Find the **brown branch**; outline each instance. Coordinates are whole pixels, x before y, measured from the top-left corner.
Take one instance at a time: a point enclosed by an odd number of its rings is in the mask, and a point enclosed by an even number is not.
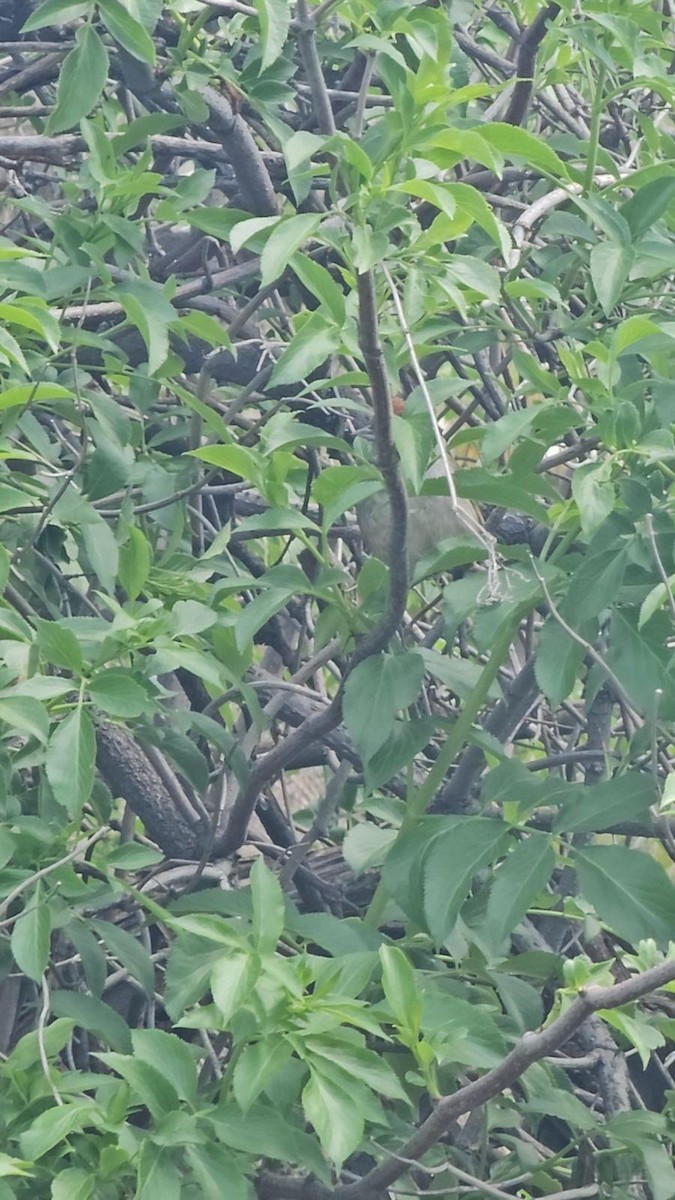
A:
[[[183,813],[178,810],[157,772],[129,732],[120,726],[103,721],[97,728],[97,767],[114,795],[123,798],[142,821],[149,837],[169,856],[183,859],[199,857],[200,841],[199,816],[194,813],[194,823],[187,821]]]
[[[257,800],[263,788],[284,769],[286,765],[313,743],[324,739],[341,723],[343,690],[348,676],[360,662],[384,649],[397,629],[405,612],[408,590],[407,537],[407,497],[398,468],[398,460],[392,437],[392,405],[383,353],[379,337],[377,306],[374,279],[371,271],[358,275],[359,315],[359,341],[371,384],[375,434],[379,464],[387,490],[391,514],[391,530],[389,590],[387,608],[377,626],[358,643],[346,668],[337,694],[325,709],[311,717],[273,749],[257,761],[246,784],[231,807],[224,830],[216,840],[215,849],[221,856],[233,852],[242,844]]]
[[[24,92],[51,81],[58,76],[62,60],[69,47],[64,47],[63,51],[55,52],[46,55],[35,60],[22,69],[11,75],[0,83],[0,95],[15,92],[19,93]]]
[[[560,11],[560,5],[553,2],[542,8],[531,24],[524,31],[519,40],[515,66],[517,79],[504,120],[506,123],[518,126],[522,124],[527,114],[532,95],[537,51],[547,31],[548,24],[556,18]]]
[[[278,208],[273,185],[261,154],[244,120],[234,112],[228,99],[210,87],[204,87],[201,93],[209,107],[211,119],[210,128],[221,140],[235,174],[245,202],[250,211],[258,215],[277,215]]]
[[[306,0],[297,0],[298,43],[310,90],[318,127],[321,133],[328,136],[335,134],[336,130],[335,119],[316,44],[314,21],[309,13]]]
[[[557,1050],[595,1013],[629,1004],[675,980],[675,957],[617,984],[606,987],[594,986],[580,992],[567,1009],[548,1025],[536,1032],[526,1032],[500,1064],[482,1076],[440,1100],[432,1114],[400,1149],[400,1157],[390,1158],[369,1172],[359,1181],[334,1189],[335,1200],[377,1200],[387,1188],[407,1170],[407,1164],[401,1162],[400,1158],[418,1161],[446,1132],[454,1121],[510,1088],[532,1064]]]

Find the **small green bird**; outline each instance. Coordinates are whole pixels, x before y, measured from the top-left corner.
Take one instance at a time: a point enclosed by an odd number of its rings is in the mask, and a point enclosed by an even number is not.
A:
[[[458,499],[456,508],[450,495],[414,495],[408,499],[408,533],[407,542],[409,569],[413,571],[419,561],[431,553],[445,540],[460,538],[464,541],[479,540],[480,522],[471,503]],[[391,517],[389,499],[384,488],[356,505],[357,517],[366,551],[384,562],[388,562],[391,539]],[[439,457],[424,474],[426,479],[445,478],[447,469]]]

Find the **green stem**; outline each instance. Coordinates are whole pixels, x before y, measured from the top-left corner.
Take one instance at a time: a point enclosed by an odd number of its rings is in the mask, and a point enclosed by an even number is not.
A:
[[[598,156],[600,128],[600,123],[604,105],[604,98],[603,93],[606,74],[606,69],[601,63],[598,69],[591,116],[589,146],[584,181],[584,192],[588,195],[592,191]]]
[[[489,659],[448,736],[424,782],[409,798],[404,818],[397,839],[404,835],[417,820],[423,816],[436,792],[443,782],[449,767],[458,756],[468,738],[471,728],[487,700],[490,689],[498,674],[521,621],[530,613],[536,601],[528,600],[517,607],[500,632],[494,645]],[[381,878],[364,919],[366,924],[377,926],[382,916],[387,898],[386,889]]]

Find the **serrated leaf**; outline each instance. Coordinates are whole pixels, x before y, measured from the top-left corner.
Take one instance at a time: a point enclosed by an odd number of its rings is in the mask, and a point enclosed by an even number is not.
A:
[[[400,655],[376,654],[359,664],[349,676],[345,689],[343,709],[345,722],[365,760],[370,760],[393,732],[397,714],[411,705],[419,693],[424,678],[424,663],[419,655],[410,652]]]
[[[286,42],[290,26],[291,15],[289,0],[255,0],[255,6],[258,13],[260,24],[262,47],[261,70],[265,70],[277,60]]]
[[[140,332],[148,352],[148,372],[153,375],[165,361],[169,352],[169,328],[176,319],[178,314],[160,288],[151,282],[141,279],[126,280],[117,292],[128,319]]]
[[[497,857],[506,833],[504,827],[500,822],[477,817],[457,818],[447,830],[434,839],[422,862],[425,919],[430,933],[438,944],[443,943],[452,930],[462,905],[469,893],[474,876]]]
[[[564,163],[554,151],[542,140],[525,129],[505,123],[495,122],[480,126],[480,136],[507,158],[512,157],[522,158],[529,164],[557,177],[568,178],[568,172]]]
[[[14,959],[21,972],[36,982],[40,982],[45,972],[49,957],[51,929],[51,918],[48,905],[44,902],[41,886],[39,881],[35,889],[27,898],[24,910],[14,924],[11,937],[11,948]]]
[[[45,763],[47,777],[55,797],[73,819],[79,816],[92,791],[95,769],[96,740],[92,721],[84,708],[78,707],[59,724],[49,740]]]
[[[141,24],[128,12],[118,0],[98,0],[98,8],[102,19],[111,36],[134,57],[151,65],[155,63],[155,48],[152,39]]]
[[[652,227],[668,210],[675,200],[675,177],[671,176],[654,180],[637,189],[633,195],[621,205],[619,212],[627,222],[635,239],[649,231]]]
[[[635,258],[635,253],[631,245],[606,240],[593,246],[590,255],[590,273],[596,295],[606,317],[610,316],[619,300]]]
[[[292,268],[305,287],[314,295],[331,315],[336,324],[341,327],[345,321],[345,299],[342,289],[324,266],[298,251],[293,257],[291,263]]]
[[[178,1096],[172,1085],[153,1065],[138,1058],[116,1052],[106,1052],[98,1056],[104,1063],[126,1080],[140,1101],[157,1120],[169,1113],[176,1110],[179,1106]]]
[[[106,47],[91,23],[86,23],[76,30],[76,47],[65,57],[59,76],[56,105],[47,122],[47,134],[52,135],[71,129],[92,111],[102,94],[108,77],[109,59]]]
[[[49,735],[49,719],[44,705],[35,699],[21,696],[0,697],[0,724],[7,724],[12,731],[19,731],[34,737],[43,744],[47,742]]]
[[[514,929],[526,914],[531,905],[547,884],[555,865],[555,856],[549,835],[530,832],[527,837],[513,848],[497,872],[489,895],[485,925],[490,938],[496,946]]]
[[[83,662],[81,649],[76,637],[71,631],[55,621],[47,621],[37,618],[38,642],[42,656],[47,662],[74,672],[80,672]]]
[[[54,1147],[65,1141],[73,1133],[89,1126],[97,1127],[102,1119],[97,1107],[93,1101],[85,1102],[79,1100],[74,1103],[66,1103],[46,1109],[33,1120],[30,1126],[21,1136],[20,1141],[22,1154],[31,1161],[37,1160]]]
[[[110,922],[90,918],[89,925],[103,942],[110,952],[128,970],[129,974],[139,982],[149,997],[154,994],[154,968],[148,952],[141,942],[125,930]]]
[[[231,952],[221,958],[211,970],[211,987],[214,1001],[226,1026],[246,1000],[256,981],[259,971],[259,962],[258,957],[250,953]]]
[[[338,350],[339,340],[338,331],[332,323],[328,323],[319,312],[314,312],[306,319],[291,341],[285,348],[274,369],[269,386],[277,387],[305,379]]]
[[[84,0],[84,2],[74,2],[74,0],[46,0],[24,23],[21,30],[24,33],[31,32],[47,25],[55,23],[55,18],[59,18],[59,23],[67,23],[87,14],[92,8],[91,0]]]
[[[273,953],[276,949],[284,927],[285,907],[284,897],[277,877],[266,865],[261,856],[254,864],[250,874],[251,893],[253,908],[253,937],[256,948],[260,954]]]
[[[632,771],[608,780],[599,781],[590,788],[583,785],[565,785],[563,802],[553,827],[556,832],[601,832],[625,821],[649,823],[649,807],[657,801],[656,787],[652,776],[644,772]],[[553,800],[559,799],[554,791]]]
[[[157,1029],[137,1029],[132,1032],[132,1043],[135,1056],[149,1063],[165,1078],[180,1097],[189,1103],[195,1102],[197,1087],[197,1067],[195,1054],[189,1045],[176,1035]]]
[[[642,940],[652,938],[664,950],[673,938],[675,926],[675,888],[663,869],[653,858],[639,850],[617,845],[607,846],[593,846],[575,850],[574,859],[578,875],[581,895],[593,905],[601,919],[614,931],[635,945]]]
[[[410,1033],[414,1037],[418,1036],[423,1007],[423,996],[417,985],[413,968],[405,955],[398,947],[385,945],[379,948],[379,955],[382,966],[382,981],[384,993],[390,1008],[399,1026]]]
[[[543,693],[552,704],[558,705],[570,695],[576,684],[577,674],[585,655],[584,648],[571,637],[555,619],[549,618],[544,624],[539,637],[534,666],[536,680]]]
[[[88,688],[90,696],[97,707],[109,715],[130,718],[139,716],[149,708],[148,695],[131,674],[120,669],[111,668],[100,672],[89,681]]]
[[[245,1046],[235,1066],[233,1078],[233,1089],[236,1100],[243,1112],[247,1111],[266,1087],[291,1058],[292,1048],[286,1040],[275,1035]]]
[[[136,526],[129,526],[127,530],[128,536],[127,542],[119,549],[119,581],[131,601],[137,600],[148,578],[152,561],[152,554],[150,546],[141,529]]]
[[[314,1128],[324,1152],[332,1160],[338,1169],[348,1156],[361,1144],[364,1126],[364,1116],[353,1095],[339,1086],[333,1079],[314,1068],[302,1094],[302,1103],[306,1118]]]

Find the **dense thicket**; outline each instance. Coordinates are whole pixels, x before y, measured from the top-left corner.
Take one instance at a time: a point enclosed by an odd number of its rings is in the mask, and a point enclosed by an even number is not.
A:
[[[331,1200],[438,1196],[668,1200],[675,1195],[673,1080],[675,1010],[674,595],[675,145],[671,0],[630,2],[310,0],[5,0],[0,13],[0,869],[0,1200]]]

